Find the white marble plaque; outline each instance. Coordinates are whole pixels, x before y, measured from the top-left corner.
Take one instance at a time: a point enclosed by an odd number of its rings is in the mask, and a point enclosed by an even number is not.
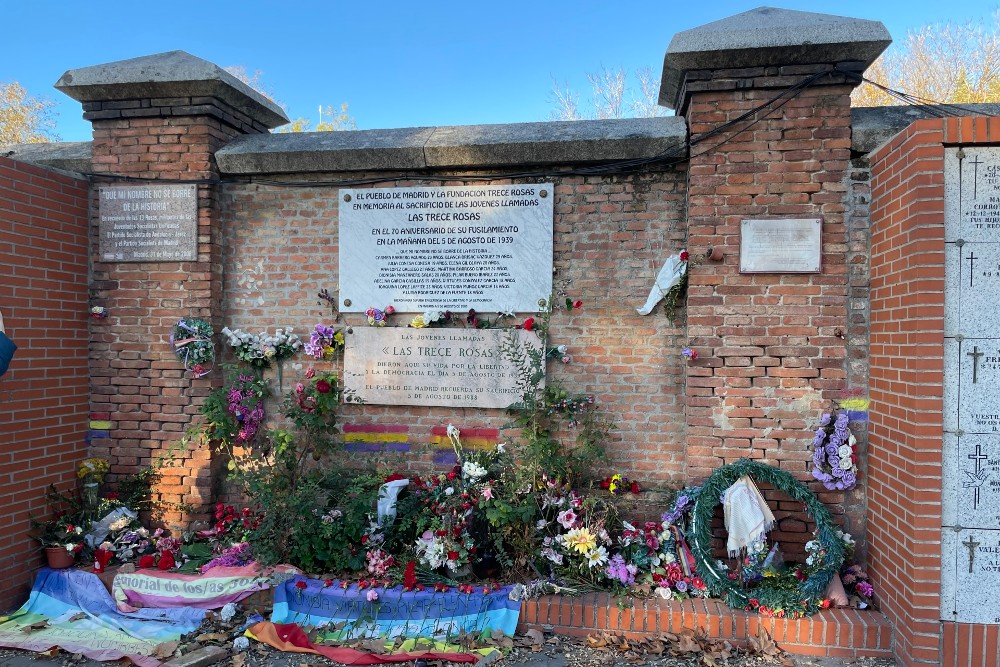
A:
[[[340,309],[345,312],[363,312],[370,307],[383,308],[391,304],[399,312],[451,311],[463,313],[472,308],[480,312],[537,312],[552,293],[553,239],[553,184],[526,184],[341,190],[339,206],[339,239]]]
[[[101,260],[107,262],[140,262],[197,261],[197,186],[181,184],[175,185],[143,184],[145,185],[101,186],[99,190],[99,252]]]
[[[821,269],[822,243],[822,220],[817,218],[805,219],[744,219],[741,223],[740,256],[740,273],[819,273]]]
[[[1000,623],[1000,428],[1000,280],[1000,148],[947,148],[945,154],[945,317],[943,410],[942,521],[942,582],[941,619],[969,623]]]
[[[941,620],[967,623],[1000,624],[1000,605],[996,596],[1000,590],[1000,530],[944,528],[942,536],[942,573]]]
[[[535,333],[522,330],[443,328],[398,328],[356,327],[346,336],[344,388],[364,403],[388,405],[412,405],[481,408],[506,408],[522,399],[518,367],[502,349],[512,344],[541,351],[541,341]]]
[[[945,193],[946,241],[961,239],[967,242],[1000,242],[1000,148],[996,147],[945,148]]]

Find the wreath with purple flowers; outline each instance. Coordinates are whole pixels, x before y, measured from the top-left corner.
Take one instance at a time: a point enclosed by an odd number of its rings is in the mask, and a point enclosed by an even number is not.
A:
[[[823,415],[813,440],[814,453],[812,474],[814,478],[823,483],[827,490],[849,490],[857,484],[857,463],[856,440],[848,428],[849,416],[845,411],[841,411],[834,416],[828,413]]]

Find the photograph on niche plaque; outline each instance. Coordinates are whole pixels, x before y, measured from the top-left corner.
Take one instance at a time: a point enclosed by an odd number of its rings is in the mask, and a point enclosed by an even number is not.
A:
[[[740,273],[820,273],[822,266],[822,218],[808,218],[804,219],[745,219],[740,222]]]
[[[164,262],[197,260],[197,186],[183,184],[145,185],[103,186],[99,188],[99,256],[103,262]]]

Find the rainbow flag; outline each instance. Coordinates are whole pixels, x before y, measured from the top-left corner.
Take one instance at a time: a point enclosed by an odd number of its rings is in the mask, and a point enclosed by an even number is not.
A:
[[[141,667],[156,667],[161,663],[154,655],[159,644],[176,640],[199,627],[206,613],[205,609],[189,608],[159,609],[140,609],[131,613],[121,613],[100,579],[94,574],[73,569],[59,570],[44,568],[38,573],[28,601],[10,616],[0,618],[0,646],[40,652],[56,647],[100,661],[109,661],[127,658]]]

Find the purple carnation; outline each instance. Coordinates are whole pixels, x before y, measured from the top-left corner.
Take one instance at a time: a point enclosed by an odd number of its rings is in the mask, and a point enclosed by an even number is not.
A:
[[[831,414],[827,413],[824,413],[821,418],[820,423],[821,427],[825,427],[830,423],[831,419]]]
[[[856,585],[856,590],[864,596],[867,597],[871,597],[874,593],[873,586],[869,582],[865,581],[859,581]]]

